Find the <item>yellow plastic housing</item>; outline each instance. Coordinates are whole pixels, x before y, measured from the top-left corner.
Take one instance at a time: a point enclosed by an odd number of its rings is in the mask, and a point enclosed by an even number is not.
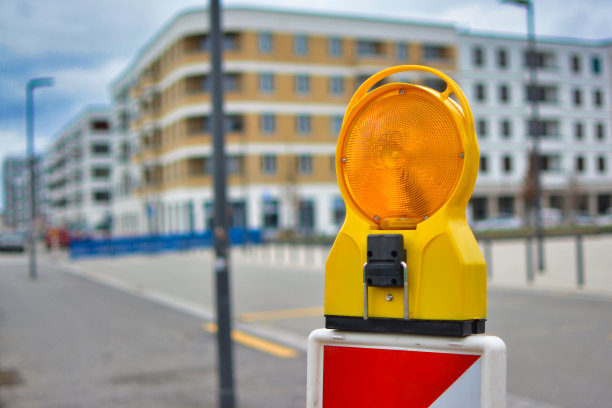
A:
[[[478,170],[479,154],[471,110],[461,90],[450,77],[432,68],[419,66],[398,66],[381,71],[363,83],[352,98],[346,111],[336,150],[336,167],[339,186],[347,208],[346,220],[336,239],[326,263],[325,290],[325,316],[363,317],[363,266],[366,260],[368,234],[402,234],[407,255],[409,319],[460,320],[482,319],[486,317],[486,264],[466,219],[466,207],[474,187]],[[404,301],[403,288],[368,287],[368,317],[404,318]],[[423,71],[439,76],[448,86],[442,93],[420,85],[401,83],[387,84],[368,92],[373,85],[388,76],[403,71]],[[455,95],[458,103],[449,97]]]

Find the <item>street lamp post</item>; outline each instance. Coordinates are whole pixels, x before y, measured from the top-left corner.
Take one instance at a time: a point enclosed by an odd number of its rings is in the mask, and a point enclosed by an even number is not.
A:
[[[52,86],[54,82],[53,78],[47,77],[29,79],[27,83],[26,88],[26,122],[27,144],[27,157],[29,172],[30,210],[29,237],[29,275],[32,280],[36,279],[37,275],[36,266],[36,240],[35,236],[36,232],[36,180],[35,163],[34,140],[34,101],[33,96],[35,88],[41,87]]]
[[[530,102],[531,112],[531,116],[528,128],[533,137],[534,193],[534,200],[533,205],[536,213],[535,220],[535,231],[538,253],[538,269],[541,273],[545,268],[544,246],[543,243],[544,239],[543,232],[541,208],[541,185],[540,176],[541,170],[540,147],[540,130],[537,94],[536,38],[535,33],[534,8],[532,0],[502,0],[503,3],[508,3],[520,6],[525,7],[527,16],[527,41],[528,45],[527,58],[527,62],[529,74],[529,81],[527,94]]]
[[[231,336],[231,316],[229,250],[230,243],[228,226],[227,199],[227,185],[224,126],[223,95],[222,45],[223,33],[221,26],[220,0],[209,0],[210,37],[211,51],[210,55],[211,65],[211,82],[213,150],[214,182],[214,206],[215,220],[214,225],[215,259],[215,275],[217,322],[217,341],[219,380],[219,408],[234,408],[235,400],[232,341]]]

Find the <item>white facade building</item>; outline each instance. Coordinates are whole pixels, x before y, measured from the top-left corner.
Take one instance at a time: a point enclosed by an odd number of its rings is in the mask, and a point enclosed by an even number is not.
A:
[[[111,138],[110,106],[98,105],[87,107],[70,123],[61,131],[46,152],[43,159],[44,165],[47,208],[50,226],[65,227],[72,231],[86,233],[108,230],[112,219],[111,209],[113,160]]]
[[[537,90],[531,95],[537,99],[541,148],[541,165],[542,207],[558,208],[566,214],[573,212],[588,213],[593,216],[602,213],[612,205],[612,114],[611,83],[612,79],[610,42],[587,41],[550,38],[537,38]],[[526,63],[526,37],[491,34],[461,33],[459,37],[459,81],[471,104],[475,119],[481,154],[481,166],[471,203],[473,219],[481,219],[500,212],[508,212],[525,216],[523,190],[529,167],[529,156],[533,139],[530,133],[531,104],[528,89],[529,78]]]

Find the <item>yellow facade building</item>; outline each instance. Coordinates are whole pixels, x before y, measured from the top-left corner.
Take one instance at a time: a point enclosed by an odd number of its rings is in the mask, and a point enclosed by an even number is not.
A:
[[[300,233],[334,234],[342,224],[345,209],[337,185],[334,164],[336,142],[348,100],[359,85],[373,73],[390,66],[404,64],[422,64],[437,68],[452,76],[457,70],[457,33],[454,26],[323,14],[308,14],[285,11],[230,7],[223,12],[223,61],[225,98],[228,198],[232,205],[232,225],[265,230],[267,234]],[[211,226],[213,215],[211,111],[208,16],[204,9],[185,11],[172,20],[144,46],[132,63],[112,84],[115,130],[115,150],[119,158],[114,175],[116,185],[113,203],[115,235],[201,231]],[[420,76],[399,78],[435,87],[440,86],[435,77]]]

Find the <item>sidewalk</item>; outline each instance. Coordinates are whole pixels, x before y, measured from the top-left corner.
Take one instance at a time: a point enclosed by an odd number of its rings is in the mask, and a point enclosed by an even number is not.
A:
[[[577,250],[575,237],[546,238],[544,247],[545,259],[545,269],[542,273],[537,270],[537,246],[535,240],[532,240],[533,274],[533,282],[528,282],[527,269],[527,245],[526,240],[517,240],[495,241],[491,243],[491,258],[488,262],[488,287],[496,287],[522,289],[534,289],[550,291],[570,292],[583,294],[604,296],[608,297],[612,296],[612,235],[600,235],[598,236],[585,236],[582,241],[583,259],[584,285],[579,288],[578,281]],[[482,252],[486,255],[487,251],[485,242],[480,242]]]
[[[544,242],[545,270],[541,272],[537,270],[537,248],[536,241],[532,239],[533,282],[528,282],[527,261],[527,243],[525,239],[491,241],[489,245],[484,241],[479,242],[483,255],[487,258],[488,278],[488,286],[494,288],[533,289],[551,291],[573,292],[593,295],[612,296],[612,234],[593,236],[585,236],[582,240],[584,284],[579,288],[578,281],[576,237],[562,237],[546,238]],[[232,258],[236,263],[301,268],[318,271],[324,274],[324,264],[330,249],[329,247],[311,246],[298,246],[283,244],[271,244],[249,248],[246,252],[241,248],[233,248]]]

